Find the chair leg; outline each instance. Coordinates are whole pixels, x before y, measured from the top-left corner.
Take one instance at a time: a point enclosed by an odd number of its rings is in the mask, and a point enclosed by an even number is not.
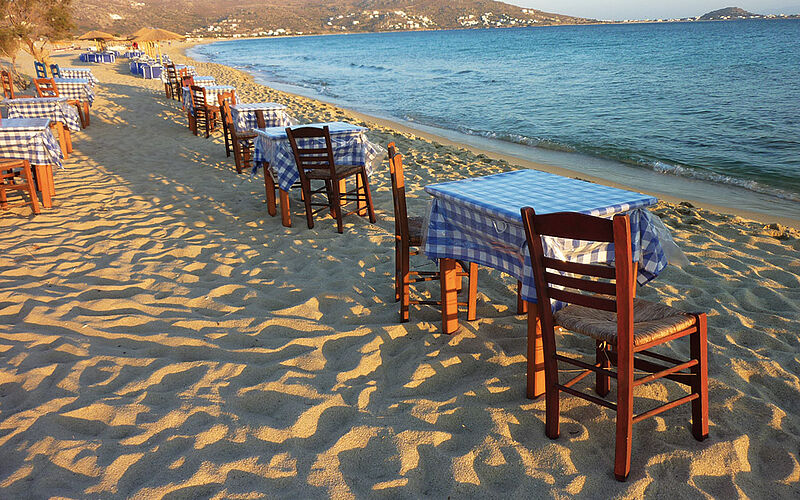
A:
[[[338,180],[335,180],[331,182],[332,193],[333,199],[329,200],[334,211],[337,224],[337,230],[339,233],[343,233],[343,228],[342,215],[340,193],[340,186]]]
[[[85,116],[85,125],[87,128],[90,124],[90,111],[89,102],[87,101],[82,102],[83,107],[83,111]]]
[[[698,398],[692,401],[692,432],[695,439],[702,441],[708,437],[708,386],[707,363],[707,320],[705,312],[695,315],[698,331],[690,337],[690,346],[691,358],[697,360],[698,364],[691,369],[694,376],[692,388],[693,393],[699,394]]]
[[[633,381],[634,377],[633,354],[630,347],[621,342],[617,347],[617,404],[615,458],[614,473],[617,480],[622,481],[626,480],[630,470],[630,461],[632,438],[633,414]]]
[[[467,302],[468,306],[467,313],[467,321],[475,321],[477,317],[476,305],[477,297],[478,265],[475,263],[469,263],[468,284],[468,293]]]
[[[402,282],[401,271],[401,250],[402,244],[399,238],[396,240],[395,265],[395,302],[399,301],[401,297]]]
[[[328,200],[330,212],[331,217],[335,219],[336,217],[336,213],[333,206],[332,201],[333,198],[332,183],[331,181],[325,181],[325,185],[326,193]]]
[[[34,213],[38,215],[40,211],[37,194],[31,172],[29,167],[26,167],[23,172],[25,177],[25,180],[28,186],[29,194],[31,199],[32,209]],[[5,201],[5,193],[3,190],[3,201]]]
[[[527,313],[528,306],[526,301],[522,298],[521,292],[522,288],[522,283],[518,279],[517,284],[517,314],[519,315]]]
[[[537,303],[536,308],[536,314],[540,321],[539,325],[542,333],[541,338],[543,346],[543,354],[546,410],[545,435],[551,439],[558,439],[560,432],[560,392],[557,387],[558,381],[558,363],[555,357],[556,352],[555,341],[552,331],[552,326],[541,325],[542,316],[540,313],[541,303]],[[529,350],[528,354],[529,362],[529,371],[535,368],[529,360],[535,359],[535,352],[530,352],[531,341],[529,337],[528,342]],[[528,319],[534,313],[532,304],[529,304]]]
[[[234,156],[235,165],[237,174],[241,174],[243,170],[242,147],[241,143],[237,141],[233,146],[234,152],[233,150]]]
[[[5,187],[6,181],[2,180],[0,180],[0,208],[5,209],[7,208],[7,198],[6,191]]]
[[[376,219],[371,196],[371,192],[365,166],[360,173],[362,179],[365,192],[368,213],[370,222],[375,224]]]
[[[310,180],[305,179],[301,181],[305,207],[306,208],[307,224],[309,229],[313,229],[314,225],[312,209],[311,205],[310,184]]]
[[[609,369],[611,365],[604,348],[605,343],[598,341],[596,343],[595,362],[602,368]],[[606,396],[610,391],[610,377],[599,373],[596,373],[596,392],[601,396]]]
[[[400,248],[398,256],[400,268],[399,275],[401,285],[400,294],[400,322],[405,322],[409,321],[410,295],[410,257],[408,247]]]

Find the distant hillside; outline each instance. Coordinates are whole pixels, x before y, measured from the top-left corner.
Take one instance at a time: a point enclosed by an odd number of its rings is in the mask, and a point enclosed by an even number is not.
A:
[[[737,7],[728,7],[707,13],[700,17],[700,20],[717,20],[740,19],[759,18],[763,17],[762,15],[749,12]]]
[[[258,36],[295,33],[330,33],[428,29],[528,26],[563,24],[583,24],[597,21],[522,8],[491,0],[74,0],[73,5],[77,31],[99,29],[117,34],[128,34],[143,26],[161,27],[182,33],[207,36]]]

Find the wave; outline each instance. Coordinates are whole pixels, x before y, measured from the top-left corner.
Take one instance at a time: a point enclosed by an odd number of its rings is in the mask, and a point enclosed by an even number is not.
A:
[[[663,160],[645,158],[638,154],[616,154],[608,150],[601,151],[596,148],[577,146],[542,138],[531,137],[515,134],[473,130],[468,128],[459,127],[457,131],[466,134],[506,142],[558,152],[579,153],[603,159],[615,161],[628,165],[649,169],[661,174],[731,186],[793,202],[800,202],[800,194],[764,184],[755,180],[736,177]]]

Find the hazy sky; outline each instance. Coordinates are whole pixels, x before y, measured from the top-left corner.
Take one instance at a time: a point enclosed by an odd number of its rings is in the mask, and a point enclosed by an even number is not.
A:
[[[503,0],[508,3],[556,13],[599,19],[648,19],[693,17],[724,7],[735,6],[758,14],[800,13],[800,1],[795,0],[636,0]]]

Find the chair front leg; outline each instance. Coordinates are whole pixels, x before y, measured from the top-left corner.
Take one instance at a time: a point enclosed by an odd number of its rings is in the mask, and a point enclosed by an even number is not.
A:
[[[690,336],[690,348],[691,358],[697,360],[698,364],[691,368],[693,375],[692,392],[700,396],[692,402],[692,431],[694,438],[701,441],[707,438],[709,433],[708,424],[708,385],[707,362],[707,318],[705,313],[695,314],[697,330],[698,331]]]
[[[311,204],[310,185],[310,180],[306,178],[306,179],[301,180],[302,189],[304,197],[304,202],[306,210],[307,224],[309,229],[313,229],[314,225],[312,208]]]
[[[630,470],[630,462],[632,439],[633,415],[633,389],[634,371],[633,354],[631,347],[620,341],[617,346],[617,405],[616,428],[615,458],[614,473],[617,480],[622,481],[626,480]]]
[[[340,183],[338,179],[331,182],[332,194],[333,198],[330,202],[334,212],[337,224],[337,230],[339,233],[343,233],[342,211],[341,208]]]
[[[370,188],[366,171],[365,167],[361,169],[361,174],[366,197],[367,208],[369,219],[371,223],[376,223],[376,218],[372,201]]]

